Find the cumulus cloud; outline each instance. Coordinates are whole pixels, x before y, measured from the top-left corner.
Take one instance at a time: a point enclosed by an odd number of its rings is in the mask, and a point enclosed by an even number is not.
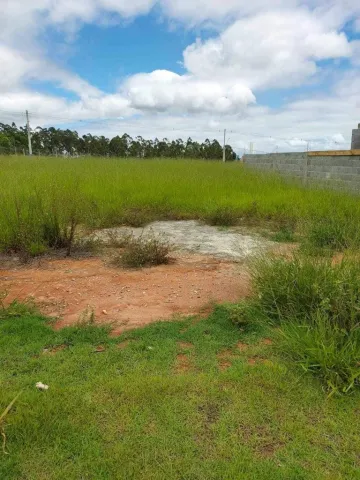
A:
[[[207,21],[216,22],[250,16],[266,11],[274,11],[280,9],[294,9],[300,6],[306,6],[316,12],[328,22],[338,26],[343,23],[351,16],[360,15],[360,6],[357,0],[339,0],[332,2],[325,0],[254,0],[250,2],[246,0],[75,0],[12,0],[0,0],[0,5],[2,12],[0,19],[0,37],[8,39],[17,37],[19,41],[19,31],[26,35],[29,42],[29,32],[38,32],[50,25],[56,25],[65,28],[79,26],[83,23],[100,22],[109,15],[117,15],[123,18],[129,18],[148,13],[156,6],[169,18],[192,24],[197,24]]]
[[[77,101],[71,101],[63,98],[19,88],[13,91],[0,96],[0,111],[19,112],[24,111],[24,106],[29,110],[32,117],[40,124],[45,124],[50,123],[55,124],[97,118],[101,118],[129,116],[133,115],[135,112],[131,107],[128,100],[118,94],[110,95],[102,94],[101,96],[84,98]]]
[[[142,110],[167,111],[183,111],[191,113],[204,112],[233,113],[238,111],[250,103],[255,102],[255,98],[251,91],[248,87],[237,83],[233,84],[222,83],[209,80],[200,80],[194,76],[180,75],[164,70],[158,70],[148,74],[141,74],[135,75],[128,79],[123,86],[123,93],[128,97],[132,107]]]
[[[132,136],[141,135],[145,138],[166,137],[170,139],[181,138],[185,139],[189,137],[202,141],[206,138],[216,138],[222,143],[223,129],[227,128],[227,139],[240,155],[249,148],[250,141],[254,144],[254,149],[259,152],[290,151],[297,151],[333,149],[343,149],[350,148],[351,132],[358,122],[358,108],[355,101],[360,95],[360,87],[355,79],[360,72],[355,70],[344,84],[337,86],[330,94],[317,98],[316,96],[290,103],[281,109],[273,109],[257,105],[250,105],[243,116],[235,115],[218,116],[212,115],[210,121],[208,114],[189,115],[149,113],[144,114],[141,118],[130,118],[119,121],[105,121],[90,125],[95,133],[110,136],[116,135],[120,132],[126,132]],[[82,134],[87,132],[90,124],[79,125],[79,130]],[[350,95],[345,93],[346,87]]]
[[[195,44],[188,46],[184,53],[184,64],[188,71],[200,78],[206,77],[215,78],[237,78],[252,88],[296,86],[317,72],[316,61],[342,57],[347,57],[351,55],[351,48],[345,34],[330,29],[318,19],[306,10],[294,10],[260,14],[256,16],[237,21],[222,33],[219,37],[202,42],[198,40]]]
[[[341,29],[349,18],[359,27],[360,6],[357,0],[339,0],[333,3],[326,0],[193,0],[0,0],[2,11],[0,19],[0,64],[2,65],[0,107],[10,111],[27,108],[45,117],[53,112],[71,119],[101,118],[165,112],[172,115],[195,114],[199,118],[203,115],[207,116],[204,125],[215,125],[219,120],[215,116],[240,116],[250,119],[256,113],[264,122],[273,120],[265,107],[253,106],[257,90],[298,85],[317,74],[319,60],[352,57],[353,65],[357,64],[359,53],[357,41],[350,44]],[[100,91],[75,74],[53,63],[46,50],[42,35],[48,27],[75,32],[85,23],[102,23],[108,19],[130,18],[147,13],[155,6],[166,17],[191,25],[200,25],[204,22],[216,23],[220,33],[213,38],[190,45],[184,52],[185,73],[181,75],[162,70],[134,75],[123,82],[118,92],[110,95]],[[49,81],[76,94],[77,100],[45,95],[29,90],[26,83],[31,79]],[[288,111],[296,118],[312,118],[306,102],[290,104]],[[321,108],[335,116],[334,109],[321,102]],[[347,92],[344,98],[349,98],[352,94]],[[285,118],[285,112],[281,112],[281,118]],[[312,107],[315,101],[309,100]]]

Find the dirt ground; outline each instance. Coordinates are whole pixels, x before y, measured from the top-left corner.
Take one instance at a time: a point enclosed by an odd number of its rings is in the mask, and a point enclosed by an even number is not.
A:
[[[214,257],[188,253],[177,254],[173,264],[138,270],[127,270],[106,265],[102,258],[70,259],[44,259],[28,266],[14,266],[0,271],[0,292],[7,291],[6,303],[16,299],[23,300],[32,297],[44,314],[57,318],[56,327],[60,328],[89,318],[93,310],[96,323],[112,323],[114,335],[126,330],[142,326],[158,320],[170,319],[175,315],[186,315],[197,314],[209,308],[213,302],[235,301],[249,294],[249,278],[244,266]]]

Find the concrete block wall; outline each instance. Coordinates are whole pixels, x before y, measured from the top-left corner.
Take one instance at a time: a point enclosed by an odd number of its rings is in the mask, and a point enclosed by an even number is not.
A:
[[[276,172],[285,176],[300,179],[305,183],[316,182],[329,182],[335,185],[342,186],[354,190],[360,190],[360,155],[320,155],[313,156],[305,152],[303,153],[285,153],[263,154],[250,154],[243,157],[244,164],[256,169]]]
[[[360,149],[360,123],[358,126],[358,129],[354,129],[352,135],[352,140],[351,149],[353,150]]]

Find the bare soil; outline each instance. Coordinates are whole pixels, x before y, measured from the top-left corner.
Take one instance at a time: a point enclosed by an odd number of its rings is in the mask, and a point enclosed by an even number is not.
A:
[[[187,253],[178,253],[172,264],[138,270],[128,270],[116,268],[108,265],[100,258],[68,259],[45,259],[27,266],[10,266],[0,272],[0,291],[8,291],[7,304],[14,299],[23,300],[33,298],[43,314],[56,318],[56,328],[72,325],[90,318],[93,312],[96,323],[112,324],[114,335],[119,334],[126,330],[140,327],[159,320],[166,320],[178,315],[194,315],[202,312],[212,302],[234,302],[250,294],[249,277],[244,266],[230,261],[210,256]]]

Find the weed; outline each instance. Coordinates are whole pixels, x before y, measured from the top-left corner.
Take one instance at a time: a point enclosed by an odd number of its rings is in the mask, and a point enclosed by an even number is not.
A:
[[[44,254],[48,251],[48,247],[45,245],[41,243],[39,243],[31,242],[28,247],[27,252],[30,257],[35,257],[40,256]]]
[[[94,237],[88,237],[80,238],[82,237],[77,237],[73,242],[72,251],[75,253],[81,253],[96,254],[100,252],[104,244],[104,243],[101,239]]]
[[[297,255],[291,260],[281,258],[259,259],[255,262],[253,272],[254,286],[258,297],[256,301],[258,308],[269,318],[279,324],[282,335],[281,349],[297,360],[306,371],[314,372],[323,378],[331,392],[340,391],[346,393],[354,387],[360,374],[360,265],[356,258],[344,260],[334,265],[330,259],[316,258]]]
[[[170,245],[168,241],[159,236],[157,237],[150,233],[148,236],[143,236],[138,237],[132,236],[128,241],[124,252],[113,259],[113,264],[131,268],[139,268],[169,263]]]
[[[352,218],[352,215],[335,216],[330,216],[326,218],[315,218],[309,221],[305,227],[304,231],[305,244],[316,249],[325,249],[342,251],[342,250],[360,246],[360,225],[357,219]]]
[[[239,303],[233,304],[229,304],[225,305],[225,308],[230,320],[236,325],[242,328],[246,328],[249,327],[254,328],[257,324],[261,325],[263,323],[264,317],[261,310],[256,303],[249,299]]]
[[[122,212],[121,223],[134,227],[141,227],[145,226],[157,218],[152,211],[151,208],[143,208],[129,207]]]
[[[94,309],[92,306],[88,305],[85,309],[79,316],[78,322],[78,326],[89,326],[94,325],[95,321],[95,314]]]
[[[31,315],[38,315],[39,313],[37,308],[33,300],[29,299],[24,302],[18,302],[15,298],[7,307],[5,304],[5,300],[8,295],[8,292],[0,292],[0,320],[4,319],[25,317]]]
[[[235,210],[228,206],[218,207],[214,212],[211,212],[206,218],[207,223],[214,226],[235,226],[238,222],[238,215]]]
[[[287,227],[282,227],[279,231],[275,233],[270,237],[272,241],[283,243],[291,243],[296,241],[296,238],[292,229]]]
[[[291,358],[298,362],[305,371],[314,373],[323,379],[331,393],[339,392],[346,393],[353,389],[358,383],[360,376],[360,329],[357,324],[349,331],[338,326],[328,314],[319,310],[311,315],[306,321],[290,320],[282,323],[278,347]]]
[[[265,314],[272,319],[278,321],[290,318],[302,319],[310,316],[319,310],[324,311],[339,327],[350,331],[360,320],[360,265],[356,259],[345,259],[337,264],[333,265],[331,259],[311,258],[299,254],[290,260],[282,258],[266,258],[262,257],[254,262],[252,272],[255,291],[258,297],[258,301]]]
[[[119,234],[116,230],[108,230],[106,233],[106,238],[105,243],[109,246],[115,248],[123,248],[127,246],[132,239],[133,237],[131,233],[123,233]]]

